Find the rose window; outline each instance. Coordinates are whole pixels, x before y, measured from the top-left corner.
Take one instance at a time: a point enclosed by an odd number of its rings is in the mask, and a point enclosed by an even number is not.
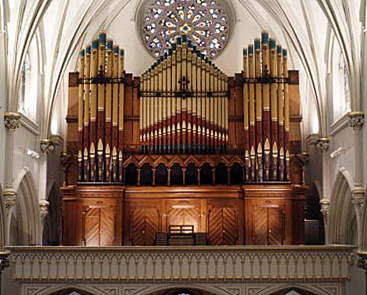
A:
[[[211,58],[217,57],[223,50],[228,42],[230,29],[230,23],[227,8],[221,1],[207,0],[152,0],[146,7],[142,23],[142,34],[144,42],[148,50],[156,57],[164,54],[179,35],[187,35],[189,40],[200,49],[200,51]]]

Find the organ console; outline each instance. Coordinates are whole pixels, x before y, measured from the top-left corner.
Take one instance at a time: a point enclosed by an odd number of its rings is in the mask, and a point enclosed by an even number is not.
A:
[[[300,148],[300,122],[298,72],[288,70],[288,52],[265,32],[243,50],[243,72],[229,78],[185,35],[179,36],[169,49],[161,56],[138,78],[124,71],[124,50],[107,38],[106,32],[102,31],[79,55],[79,72],[70,74],[69,88],[68,131],[68,151],[64,157],[66,185],[62,188],[64,195],[64,245],[153,245],[157,233],[162,234],[172,225],[193,226],[195,233],[206,233],[208,244],[282,244],[303,243],[303,212],[304,200],[303,161]]]

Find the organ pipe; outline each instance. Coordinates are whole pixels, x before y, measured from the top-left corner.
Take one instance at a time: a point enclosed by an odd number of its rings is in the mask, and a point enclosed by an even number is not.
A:
[[[154,139],[153,148],[147,151],[155,153],[190,153],[194,152],[203,153],[212,153],[224,148],[228,139],[228,78],[206,57],[184,35],[177,38],[171,49],[157,60],[148,72],[143,74],[140,91],[140,123],[139,127],[141,134],[140,139],[142,152],[145,146],[149,144],[149,136],[145,136],[145,119],[152,130]],[[148,110],[146,118],[143,118],[145,112],[144,99],[148,100],[147,106]]]
[[[276,44],[275,40],[269,37],[268,32],[263,31],[260,39],[256,38],[253,45],[251,44],[243,50],[243,87],[244,119],[244,145],[245,161],[246,165],[245,170],[245,179],[250,181],[289,180],[290,153],[289,134],[289,105],[288,82],[287,50]]]
[[[80,55],[79,60],[79,79],[78,130],[80,134],[79,143],[82,148],[78,154],[79,172],[79,181],[90,182],[113,182],[122,180],[123,130],[124,77],[123,50],[116,45],[114,47],[112,39],[107,39],[105,31],[101,31],[97,39],[93,39],[92,44],[87,46]]]

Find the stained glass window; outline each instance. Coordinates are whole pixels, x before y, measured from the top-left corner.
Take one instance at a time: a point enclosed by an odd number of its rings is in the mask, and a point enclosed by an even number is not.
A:
[[[217,57],[223,50],[227,43],[229,38],[230,26],[229,16],[225,6],[221,1],[215,0],[152,0],[147,4],[142,24],[142,34],[144,43],[149,51],[156,57],[160,56],[167,51],[178,35],[187,35],[189,40],[200,49],[200,51],[211,58]]]

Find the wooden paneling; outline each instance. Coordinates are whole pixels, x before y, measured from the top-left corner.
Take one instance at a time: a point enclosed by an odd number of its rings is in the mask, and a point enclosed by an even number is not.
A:
[[[238,243],[238,239],[240,235],[240,230],[241,226],[239,225],[240,221],[239,216],[240,215],[238,211],[241,210],[241,206],[236,206],[233,201],[226,202],[222,201],[218,202],[213,201],[209,201],[208,208],[208,228],[209,244],[214,245],[233,245]]]
[[[63,245],[108,246],[116,246],[122,244],[122,236],[123,212],[122,201],[124,188],[120,186],[113,186],[83,185],[84,186],[62,188],[64,195],[64,236]]]
[[[154,243],[155,234],[159,231],[160,216],[159,211],[155,208],[132,208],[129,215],[130,219],[130,224],[129,228],[130,236],[130,241],[132,245],[153,245]]]
[[[245,235],[247,244],[268,244],[273,245],[299,243],[304,242],[303,208],[304,204],[303,189],[299,187],[293,187],[289,184],[281,185],[264,185],[230,186],[220,186],[154,187],[135,187],[86,185],[75,188],[64,188],[65,215],[64,220],[64,245],[71,245],[139,245],[153,245],[156,232],[168,232],[168,225],[194,225],[196,232],[207,232],[210,245],[225,245],[244,244]]]
[[[303,192],[305,188],[299,187],[294,187],[291,185],[275,185],[253,185],[245,186],[245,193],[246,223],[246,244],[269,245],[296,244],[300,244],[304,243],[304,234],[303,213],[304,199]],[[297,221],[302,218],[302,221]],[[296,226],[293,224],[297,222]]]

